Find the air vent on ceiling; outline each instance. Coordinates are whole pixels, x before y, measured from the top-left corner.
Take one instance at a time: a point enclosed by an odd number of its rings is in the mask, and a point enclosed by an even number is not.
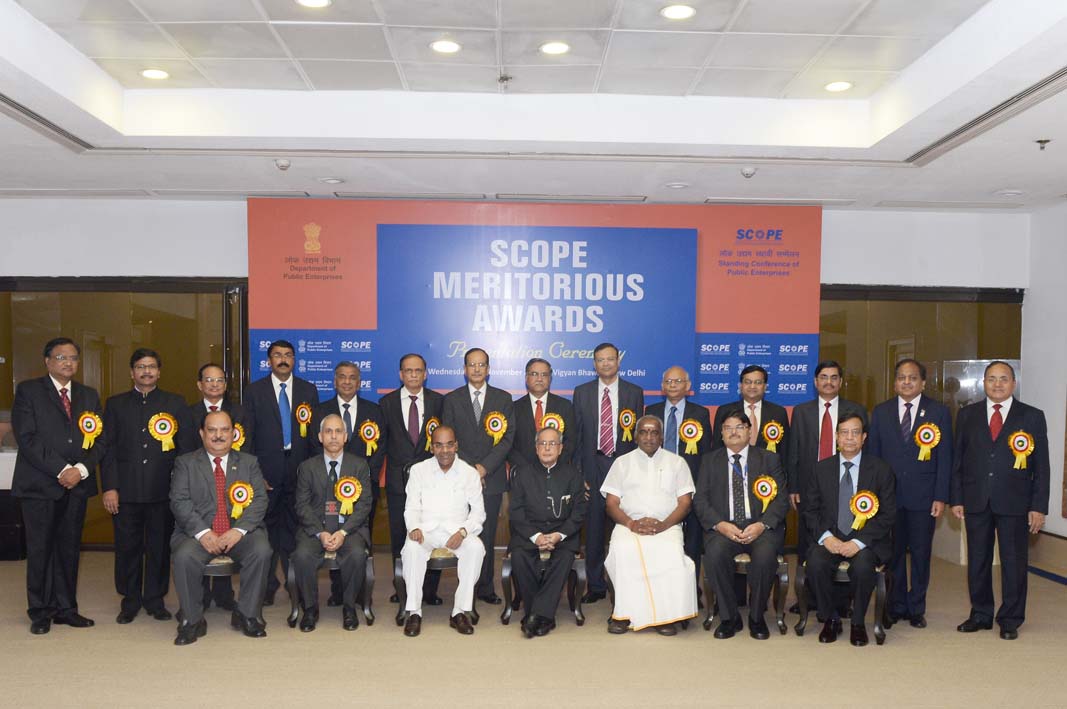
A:
[[[0,198],[142,198],[151,196],[147,191],[138,189],[111,189],[107,188],[95,189],[75,189],[53,188],[42,189],[28,188],[0,188]]]
[[[368,200],[449,200],[476,201],[486,200],[486,195],[479,193],[409,193],[387,192],[334,192],[335,197],[343,199]]]
[[[855,203],[855,199],[835,198],[761,198],[739,197],[710,197],[705,200],[705,204],[755,204],[771,206],[775,205],[792,206],[847,206]]]
[[[239,200],[247,198],[305,198],[309,196],[309,192],[296,190],[292,191],[267,190],[259,191],[237,190],[199,190],[177,189],[156,189],[151,191],[158,197],[174,199],[208,199],[223,200],[228,199]]]
[[[1018,203],[995,202],[949,201],[887,200],[876,203],[874,207],[885,208],[908,209],[945,210],[962,209],[966,210],[987,209],[993,210],[1012,209],[1017,209],[1025,205]]]
[[[629,195],[560,195],[513,193],[499,193],[495,196],[498,200],[511,201],[559,202],[602,203],[641,203],[647,200],[647,196]]]

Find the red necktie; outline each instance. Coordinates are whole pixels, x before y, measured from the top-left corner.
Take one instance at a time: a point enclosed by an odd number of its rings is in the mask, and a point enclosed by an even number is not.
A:
[[[536,407],[534,415],[535,421],[535,430],[539,432],[542,427],[542,421],[544,413],[543,408],[542,402],[539,398],[536,402]]]
[[[210,405],[209,408],[210,412],[214,412],[218,411],[218,406],[216,405]]]
[[[819,461],[833,456],[833,425],[830,413],[831,402],[825,403],[825,410],[822,418],[819,451]]]
[[[614,441],[614,424],[609,389],[605,388],[601,403],[600,412],[599,443],[599,449],[605,456],[612,456],[615,448]]]
[[[420,435],[419,416],[417,406],[417,396],[409,395],[411,402],[409,408],[407,425],[409,438],[413,445],[417,445]]]
[[[71,402],[67,393],[67,389],[64,387],[60,389],[60,397],[68,420],[72,420],[72,409]]]
[[[217,500],[216,513],[212,523],[212,531],[220,535],[230,530],[230,519],[227,511],[225,485],[225,474],[220,464],[222,459],[219,457],[213,457]]]
[[[991,417],[989,423],[990,432],[992,440],[996,441],[1003,427],[1003,418],[1000,411],[1002,404],[994,404],[993,406],[994,412]]]
[[[749,413],[750,423],[750,434],[749,445],[754,446],[757,444],[759,432],[759,422],[756,413],[754,404],[749,404],[750,414]]]

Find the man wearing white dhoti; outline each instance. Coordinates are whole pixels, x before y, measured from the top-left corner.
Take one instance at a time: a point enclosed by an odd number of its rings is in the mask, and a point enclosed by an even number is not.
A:
[[[615,635],[652,626],[662,635],[676,635],[675,623],[695,616],[697,611],[696,589],[692,581],[695,571],[693,561],[684,554],[681,523],[689,513],[695,488],[688,466],[683,458],[662,448],[662,423],[657,417],[645,416],[636,422],[637,449],[615,460],[600,490],[605,497],[608,516],[615,522],[605,566],[614,588],[615,602],[608,630]]]

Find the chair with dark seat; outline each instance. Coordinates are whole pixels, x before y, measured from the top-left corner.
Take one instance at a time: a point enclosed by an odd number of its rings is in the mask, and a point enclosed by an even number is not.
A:
[[[587,584],[585,559],[583,554],[579,554],[575,559],[565,587],[567,594],[569,608],[575,617],[576,626],[584,626],[585,618],[581,605],[581,596],[578,592],[579,588],[584,588]],[[518,610],[521,600],[517,591],[517,586],[511,576],[512,572],[512,564],[509,552],[504,558],[501,567],[501,582],[504,601],[504,609],[500,615],[501,624],[508,625],[514,610]]]
[[[375,618],[372,606],[374,584],[375,580],[373,554],[369,548],[366,563],[364,581],[357,599],[362,609],[365,621],[368,626],[373,625]],[[301,604],[295,574],[295,565],[290,563],[286,580],[286,588],[291,600],[291,609],[286,622],[290,628],[296,628]],[[341,569],[336,554],[327,552],[324,556],[319,568],[325,567],[332,571]]]
[[[401,557],[396,557],[394,564],[394,577],[393,582],[398,601],[398,611],[396,617],[396,624],[403,627],[409,614],[405,609],[407,593],[406,586],[403,576],[403,565]],[[441,571],[447,569],[458,569],[458,558],[448,548],[438,548],[433,551],[427,563],[427,571]],[[476,595],[472,601],[472,609],[468,615],[472,624],[476,626],[481,618],[476,609]]]
[[[203,572],[203,577],[232,577],[239,574],[240,570],[240,565],[230,557],[225,555],[221,555],[213,558],[205,565]],[[182,614],[180,609],[175,616],[179,624],[182,622]],[[264,622],[261,611],[259,621]]]
[[[885,565],[879,565],[876,570],[874,625],[874,635],[878,646],[884,644],[887,630],[893,624],[888,617],[888,606],[886,601],[892,581],[889,573]],[[805,630],[812,601],[806,582],[806,562],[798,567],[795,583],[795,590],[798,600],[800,618],[794,629],[797,636],[803,636]],[[833,579],[835,584],[851,586],[851,581],[848,575],[849,564],[847,560],[839,563]]]
[[[789,584],[789,568],[788,563],[780,553],[777,557],[778,563],[772,593],[772,600],[776,621],[780,634],[787,634],[787,628],[785,620],[785,605]],[[710,631],[715,617],[716,607],[716,598],[705,567],[704,581],[706,598],[706,614],[702,625],[705,631]],[[747,552],[734,556],[735,568],[735,575],[747,575],[751,559]],[[743,603],[743,599],[739,598],[739,603]]]

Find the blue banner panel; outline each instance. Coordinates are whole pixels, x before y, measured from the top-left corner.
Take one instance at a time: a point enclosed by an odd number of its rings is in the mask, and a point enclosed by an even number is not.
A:
[[[814,382],[814,369],[818,362],[819,348],[819,334],[771,334],[697,333],[698,362],[694,382],[697,403],[716,406],[736,401],[740,398],[740,372],[748,365],[761,365],[769,374],[766,399],[784,406],[794,406],[815,397]]]
[[[517,393],[525,390],[523,366],[528,359],[539,356],[550,361],[554,369],[553,390],[563,394],[594,377],[592,351],[599,342],[613,341],[621,351],[620,375],[647,390],[659,391],[662,371],[673,364],[692,364],[695,344],[696,229],[575,227],[417,225],[378,224],[378,326],[373,360],[395,362],[404,352],[421,352],[428,360],[430,388],[449,389],[463,385],[463,352],[477,346],[490,353],[491,383]]]
[[[251,329],[250,334],[251,379],[256,380],[270,373],[267,350],[271,342],[280,339],[293,343],[296,357],[295,370],[296,375],[315,384],[322,399],[334,397],[333,370],[338,362],[347,361],[357,365],[361,371],[360,395],[375,402],[379,397],[374,391],[380,386],[394,388],[397,384],[397,368],[376,358],[377,333],[372,331],[313,329]]]

